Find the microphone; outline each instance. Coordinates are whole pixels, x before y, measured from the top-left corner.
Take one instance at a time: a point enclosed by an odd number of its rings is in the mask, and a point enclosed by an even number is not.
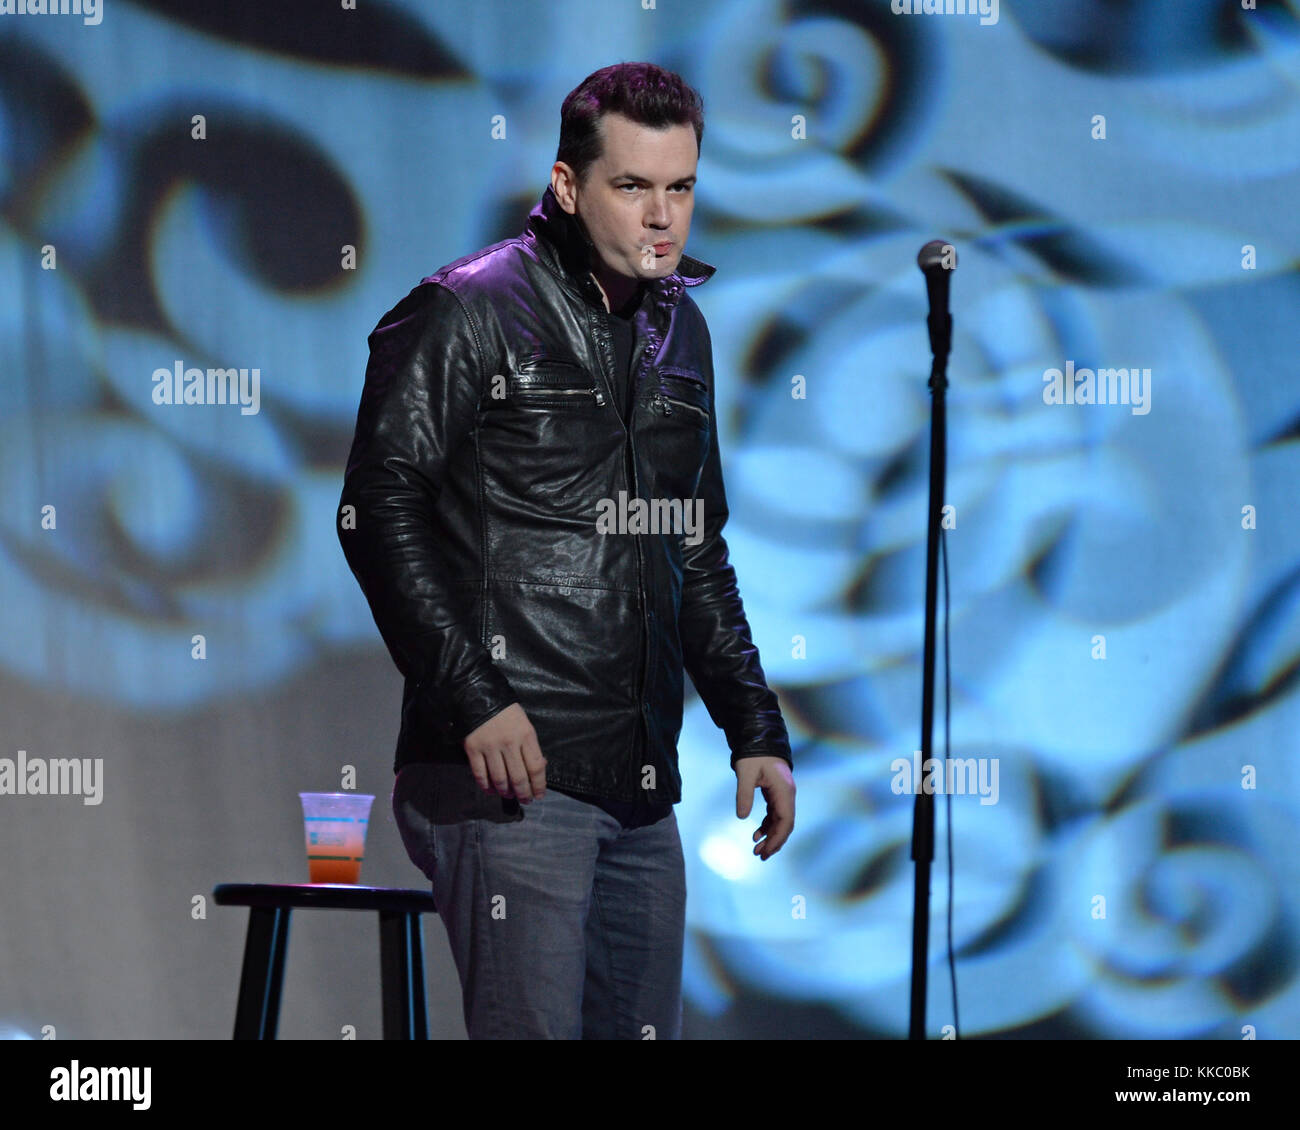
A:
[[[936,239],[929,242],[922,247],[917,257],[918,266],[925,275],[930,312],[927,320],[932,352],[936,357],[948,354],[950,346],[952,321],[949,311],[949,287],[951,274],[957,265],[957,254],[953,245],[943,240]]]

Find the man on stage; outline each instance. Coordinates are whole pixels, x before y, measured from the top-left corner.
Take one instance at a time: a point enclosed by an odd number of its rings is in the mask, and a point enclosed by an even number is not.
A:
[[[703,120],[699,96],[679,76],[650,64],[619,64],[594,72],[564,100],[552,179],[521,234],[448,264],[423,281],[376,326],[340,506],[339,540],[405,684],[392,806],[406,849],[431,882],[462,983],[465,1019],[470,1038],[679,1038],[686,874],[673,806],[682,796],[677,760],[685,669],[727,742],[737,779],[737,817],[748,817],[757,786],[768,804],[753,850],[764,860],[781,848],[793,829],[795,792],[788,734],[751,637],[722,531],[726,518],[708,326],[687,290],[708,280],[715,268],[686,254]]]

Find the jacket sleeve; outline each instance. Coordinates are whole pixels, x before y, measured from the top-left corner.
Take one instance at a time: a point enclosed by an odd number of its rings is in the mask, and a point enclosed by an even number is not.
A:
[[[683,556],[683,589],[678,621],[684,664],[715,725],[723,729],[731,752],[731,766],[744,756],[779,756],[793,765],[788,735],[775,693],[769,689],[744,610],[723,532],[728,512],[720,458],[713,379],[709,381],[710,444],[697,495],[703,502],[703,536],[697,545],[685,545]],[[709,372],[712,379],[711,347],[709,343]]]
[[[415,682],[420,712],[458,740],[518,699],[506,678],[493,663],[448,586],[439,553],[434,510],[453,451],[475,428],[483,378],[477,339],[457,296],[438,283],[422,283],[381,320],[369,337],[370,355],[340,502],[338,533],[345,557],[368,602],[380,634],[402,676]]]

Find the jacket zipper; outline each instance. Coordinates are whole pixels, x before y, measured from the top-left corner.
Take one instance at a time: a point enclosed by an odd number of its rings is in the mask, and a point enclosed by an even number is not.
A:
[[[513,395],[520,397],[527,397],[531,396],[546,397],[558,395],[577,395],[593,397],[597,406],[602,407],[606,402],[603,392],[597,387],[579,389],[575,388],[564,389],[556,388],[525,388],[517,389]]]
[[[650,751],[646,696],[649,677],[649,658],[652,633],[652,616],[645,588],[643,549],[641,540],[638,535],[635,540],[638,566],[638,584],[643,624],[642,668],[639,692],[639,709],[643,739],[640,753],[643,764]],[[633,497],[640,497],[636,471],[636,452],[633,438],[636,403],[636,384],[628,392],[629,404],[627,434],[631,458]],[[638,377],[652,368],[662,346],[662,341],[651,326]],[[635,775],[631,783],[634,791],[639,781]]]
[[[674,406],[693,412],[703,417],[707,423],[708,417],[708,412],[700,407],[662,393],[656,393],[654,399],[662,408],[665,415],[673,415]]]

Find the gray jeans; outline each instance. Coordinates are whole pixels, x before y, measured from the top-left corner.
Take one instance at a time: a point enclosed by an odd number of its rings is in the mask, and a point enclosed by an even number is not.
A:
[[[685,922],[685,869],[675,812],[647,826],[627,828],[605,810],[549,787],[542,798],[524,806],[481,791],[466,766],[413,763],[400,771],[391,797],[394,816],[409,858],[429,878],[461,982],[465,1022],[470,1039],[533,1038],[576,1039],[679,1039],[681,1023],[681,977]]]

